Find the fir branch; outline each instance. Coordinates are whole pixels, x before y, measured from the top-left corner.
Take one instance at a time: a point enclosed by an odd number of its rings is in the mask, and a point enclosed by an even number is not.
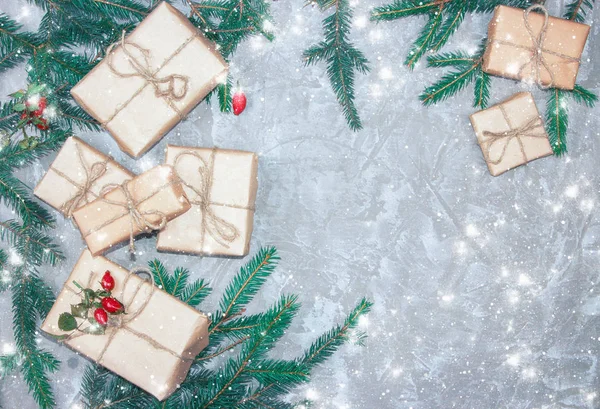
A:
[[[49,381],[47,373],[56,371],[60,363],[50,354],[42,350],[37,346],[36,337],[37,332],[36,317],[40,317],[38,297],[45,297],[45,288],[41,293],[38,285],[41,281],[30,264],[25,264],[15,269],[16,278],[12,288],[13,320],[13,330],[18,354],[22,359],[21,372],[34,398],[41,409],[50,409],[56,405]],[[24,260],[28,260],[28,249],[24,248],[19,251]]]
[[[25,262],[38,266],[44,263],[54,265],[64,258],[57,245],[53,243],[51,238],[34,228],[29,226],[21,225],[19,222],[12,220],[0,222],[0,239],[6,241],[12,246],[21,254],[24,261]]]
[[[342,345],[347,341],[351,330],[355,329],[359,322],[360,317],[368,313],[372,307],[372,303],[363,298],[345,320],[343,325],[335,328],[325,333],[314,342],[302,359],[301,362],[311,368],[323,362],[328,358]]]
[[[227,319],[240,313],[245,306],[249,303],[276,267],[279,257],[274,247],[261,248],[257,254],[243,267],[228,286],[220,303],[220,310],[214,316],[214,321],[211,327],[211,333],[215,332]]]
[[[155,282],[162,290],[178,298],[182,301],[191,306],[197,306],[209,295],[211,290],[207,283],[203,279],[197,280],[190,284],[188,283],[189,275],[189,270],[182,268],[176,268],[173,274],[169,274],[165,266],[158,260],[156,259],[148,263],[153,274]]]
[[[14,67],[19,63],[25,61],[26,57],[31,56],[39,45],[39,41],[34,34],[25,32],[20,32],[21,26],[5,14],[0,13],[0,73]]]
[[[566,9],[564,14],[564,18],[574,21],[582,23],[586,20],[587,16],[591,13],[594,6],[595,0],[574,0],[566,6]]]
[[[372,307],[372,303],[363,298],[359,303],[346,318],[343,325],[334,328],[319,337],[311,346],[301,359],[297,361],[305,367],[309,376],[312,369],[321,364],[326,360],[341,346],[349,340],[350,331],[356,328],[359,322],[360,318],[368,313]],[[267,382],[252,391],[249,396],[239,401],[238,404],[242,404],[253,401],[255,402],[264,399],[270,401],[277,400],[289,393],[291,389],[296,384],[287,384],[279,382]]]
[[[267,350],[281,337],[295,315],[299,306],[296,297],[282,297],[278,303],[265,314],[269,319],[256,330],[254,336],[245,345],[239,357],[228,361],[215,379],[214,386],[205,395],[200,397],[200,403],[199,407],[203,409],[214,408],[233,407],[239,396],[235,392],[242,389],[235,388],[242,386],[248,379],[247,367],[256,359],[261,359]]]
[[[162,402],[105,369],[93,364],[86,369],[81,391],[84,405],[88,409],[149,408],[161,409],[278,408],[291,408],[295,406],[285,402],[283,393],[302,383],[308,382],[311,368],[322,362],[341,345],[350,338],[350,331],[356,326],[359,317],[366,313],[371,304],[363,300],[348,317],[342,326],[338,326],[317,341],[318,345],[305,352],[311,359],[281,360],[270,359],[267,354],[283,336],[300,307],[296,296],[282,296],[279,301],[265,312],[249,316],[243,316],[223,321],[210,336],[210,344],[195,360],[187,377],[172,396]],[[264,269],[273,268],[277,255],[274,248],[262,248],[240,271],[227,288],[220,306],[220,315],[230,304],[247,303],[261,284],[256,276],[265,274]],[[175,293],[188,278],[184,269],[176,269],[176,273],[170,275],[162,263],[154,259],[150,264],[156,283]],[[223,357],[226,353],[232,355],[214,370],[203,368],[206,364],[219,357]],[[230,338],[233,342],[221,343],[225,338]],[[244,310],[231,309],[239,314]]]
[[[423,28],[419,36],[412,45],[406,58],[404,63],[408,68],[412,70],[423,55],[432,47],[435,40],[435,35],[441,23],[443,16],[440,9],[440,11],[430,14],[427,24]]]
[[[572,91],[566,91],[570,97],[572,97],[575,102],[585,105],[589,108],[593,108],[598,100],[598,96],[592,92],[586,89],[578,84],[577,83]]]
[[[372,13],[371,20],[376,21],[382,21],[399,19],[400,18],[427,14],[440,7],[440,1],[436,0],[425,1],[405,0],[397,0],[388,5],[375,8]]]
[[[482,109],[487,108],[490,94],[491,76],[479,69],[475,82],[474,91],[474,101],[473,106]]]
[[[459,51],[457,52],[441,53],[433,55],[427,56],[427,63],[428,67],[449,67],[466,66],[470,66],[477,62],[478,58],[467,54],[463,52]]]
[[[547,92],[548,93],[546,108],[546,128],[549,138],[549,140],[555,155],[560,156],[567,153],[566,139],[568,124],[567,93],[561,90],[556,89],[552,89]]]
[[[323,61],[327,62],[327,74],[350,129],[357,131],[363,127],[354,102],[355,97],[354,82],[355,70],[364,74],[370,71],[368,59],[349,40],[349,36],[353,11],[347,0],[336,0],[333,4],[334,12],[323,20],[323,27],[325,35],[325,40],[308,48],[303,55],[306,66]]]
[[[443,101],[459,92],[476,79],[481,69],[481,62],[477,62],[468,66],[451,72],[443,76],[440,81],[426,88],[424,91],[419,97],[423,104],[427,106]]]
[[[5,379],[8,375],[16,370],[19,362],[18,357],[15,353],[10,355],[0,355],[0,380]]]
[[[53,218],[47,210],[36,202],[32,197],[30,190],[25,184],[11,175],[9,171],[0,168],[0,200],[7,206],[14,209],[25,225],[30,225],[43,228],[48,228],[53,226],[54,222]]]

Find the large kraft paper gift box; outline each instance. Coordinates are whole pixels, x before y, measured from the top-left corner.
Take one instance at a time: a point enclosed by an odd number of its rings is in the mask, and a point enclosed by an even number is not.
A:
[[[34,189],[34,194],[67,217],[71,217],[73,212],[80,207],[97,198],[103,186],[110,184],[120,184],[127,180],[133,179],[135,175],[108,156],[75,137],[69,137],[66,141],[46,174]]]
[[[95,257],[86,249],[79,259],[41,327],[44,332],[57,337],[64,337],[63,342],[76,351],[86,356],[162,400],[169,396],[185,378],[193,360],[209,343],[208,327],[210,323],[207,316],[159,289],[150,282],[133,274],[128,278],[130,272],[121,266],[101,256]],[[99,289],[99,283],[105,271],[109,271],[115,280],[115,287],[112,293],[123,303],[126,313],[119,324],[111,325],[110,321],[104,334],[90,334],[79,331],[67,332],[58,329],[59,314],[71,311],[71,306],[80,303],[82,298],[80,290],[73,284],[74,280],[83,287]],[[87,323],[82,323],[82,331]]]
[[[190,205],[180,182],[172,167],[167,165],[159,165],[120,185],[112,186],[105,186],[100,197],[75,211],[73,217],[89,249],[94,256],[99,255],[111,247],[129,239],[130,243],[130,250],[133,250],[133,239],[136,235],[162,229],[168,221],[188,211]]]
[[[548,16],[546,11],[542,6],[536,5],[530,11],[506,6],[498,6],[488,28],[488,44],[483,59],[483,71],[490,74],[518,80],[532,81],[544,87],[552,87],[570,90],[574,88],[580,64],[580,60],[590,29],[587,25],[563,19]],[[541,9],[542,14],[534,12]]]
[[[134,157],[138,157],[147,151],[194,108],[216,85],[226,78],[228,66],[213,44],[202,35],[183,14],[164,1],[150,13],[129,36],[107,50],[107,56],[72,89],[71,93],[77,102],[109,131],[123,151]]]
[[[219,149],[194,148],[168,145],[166,153],[166,163],[173,166],[184,185],[184,189],[192,206],[189,211],[168,223],[165,229],[159,232],[157,242],[158,251],[180,252],[192,254],[232,256],[243,256],[248,254],[251,235],[253,230],[254,208],[258,183],[257,179],[258,159],[255,153],[243,151]]]
[[[552,155],[553,151],[533,97],[530,92],[522,92],[516,94],[507,100],[484,110],[472,114],[470,119],[490,172],[493,176],[497,176],[513,168],[542,157]]]

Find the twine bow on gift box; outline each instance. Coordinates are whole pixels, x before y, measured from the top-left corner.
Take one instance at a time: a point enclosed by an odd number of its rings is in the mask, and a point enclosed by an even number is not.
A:
[[[199,188],[187,182],[177,173],[181,182],[185,186],[194,192],[196,196],[195,198],[188,197],[189,202],[193,205],[199,206],[202,212],[202,216],[200,248],[204,247],[206,233],[220,245],[229,249],[229,244],[236,240],[240,234],[235,225],[216,215],[213,206],[221,206],[254,211],[254,207],[218,203],[211,201],[211,192],[213,184],[214,163],[214,159],[218,149],[212,148],[208,162],[195,151],[185,151],[178,154],[175,159],[173,166],[177,172],[177,166],[182,158],[186,156],[190,156],[196,158],[200,163],[198,170],[200,183]]]
[[[520,78],[527,66],[531,65],[531,74],[535,79],[535,83],[542,89],[548,89],[554,87],[555,83],[555,75],[550,66],[556,66],[556,64],[549,64],[544,54],[548,54],[556,56],[570,63],[580,63],[580,58],[577,58],[545,48],[544,45],[549,23],[549,14],[546,8],[543,4],[535,4],[523,11],[523,15],[525,27],[531,39],[532,45],[530,46],[520,45],[510,41],[495,39],[490,40],[491,43],[496,43],[530,51],[532,56],[520,67],[518,74]],[[531,12],[538,10],[543,14],[544,21],[540,32],[536,34],[529,20]],[[550,81],[547,85],[543,83],[541,78],[542,69],[546,70],[550,77]]]
[[[486,162],[494,165],[498,165],[503,161],[509,145],[513,138],[517,140],[521,153],[525,162],[529,161],[521,137],[527,137],[544,139],[548,138],[544,132],[541,134],[531,133],[537,129],[544,131],[542,120],[538,115],[534,117],[520,127],[515,127],[512,123],[503,105],[498,106],[506,122],[509,126],[510,130],[502,132],[483,131],[483,135],[487,138],[482,144],[483,151]],[[494,144],[503,140],[505,141],[499,158],[496,160],[491,159],[491,150]]]
[[[89,202],[88,197],[89,193],[95,197],[98,197],[91,189],[96,181],[102,177],[107,171],[108,158],[103,161],[93,163],[88,170],[80,145],[75,141],[76,152],[85,174],[85,178],[83,183],[79,183],[75,181],[63,172],[53,167],[51,169],[58,175],[66,180],[77,188],[76,194],[62,205],[60,210],[69,218],[71,218],[74,211],[82,205]]]
[[[140,211],[139,205],[153,197],[165,188],[172,185],[175,181],[171,181],[157,188],[153,193],[146,196],[139,200],[135,200],[129,188],[129,181],[126,181],[121,184],[111,184],[105,185],[102,189],[98,200],[116,206],[123,208],[124,211],[83,234],[86,237],[98,231],[125,216],[129,216],[130,221],[129,242],[129,249],[132,256],[135,252],[134,238],[136,234],[135,230],[136,226],[141,232],[150,232],[153,230],[161,230],[166,226],[167,218],[163,212],[156,210],[152,210]],[[113,189],[119,189],[125,197],[125,201],[119,201],[108,199],[104,196]],[[146,217],[148,216],[156,216],[160,219],[158,223],[153,222]]]
[[[113,295],[118,299],[122,300],[126,314],[112,315],[108,323],[108,327],[109,331],[108,338],[99,354],[94,360],[101,365],[105,354],[119,331],[124,330],[145,341],[151,345],[156,349],[166,352],[183,362],[193,360],[194,357],[187,358],[158,342],[153,338],[130,327],[128,324],[138,318],[149,304],[156,289],[153,274],[147,267],[136,267],[129,271],[121,287],[120,295]],[[125,290],[130,280],[134,275],[140,276],[147,275],[149,279],[140,279],[132,293],[129,302],[124,299]],[[131,309],[138,294],[141,289],[145,284],[150,285],[150,291],[138,308],[134,310]],[[73,332],[67,336],[60,339],[62,343],[88,334],[90,332]],[[86,287],[91,287],[95,275],[93,272],[89,277]],[[78,292],[69,287],[72,292],[76,293]]]
[[[134,92],[132,96],[118,107],[112,115],[102,122],[102,126],[106,127],[108,123],[114,119],[134,98],[138,96],[149,83],[154,87],[156,96],[164,99],[170,107],[178,115],[180,119],[184,119],[185,116],[173,102],[183,99],[187,95],[189,88],[190,78],[184,75],[174,74],[159,76],[158,72],[164,67],[188,45],[197,36],[194,35],[190,37],[172,54],[159,65],[156,69],[152,69],[150,51],[134,43],[125,41],[125,31],[123,31],[120,41],[109,46],[106,53],[106,58],[107,66],[114,75],[120,78],[130,78],[135,77],[145,79],[144,83],[139,89]],[[115,67],[114,62],[115,48],[120,46],[129,64],[132,68],[134,72],[128,73],[121,72]],[[133,50],[136,50],[141,56],[141,60],[134,54]],[[176,84],[180,84],[179,88]]]

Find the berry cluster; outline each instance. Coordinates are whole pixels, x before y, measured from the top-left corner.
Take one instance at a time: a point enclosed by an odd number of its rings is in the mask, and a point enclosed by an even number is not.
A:
[[[84,288],[74,281],[74,284],[80,289],[83,296],[80,304],[71,304],[71,312],[66,312],[61,314],[58,321],[59,328],[63,331],[71,331],[78,330],[86,333],[95,334],[104,334],[106,326],[108,325],[109,315],[116,315],[125,313],[122,303],[113,297],[111,293],[115,286],[115,281],[110,272],[106,271],[100,283],[102,290],[93,290],[89,288]],[[82,329],[80,328],[85,321],[91,324],[91,325]],[[83,318],[82,322],[78,324],[77,318]],[[92,316],[89,315],[92,310]]]

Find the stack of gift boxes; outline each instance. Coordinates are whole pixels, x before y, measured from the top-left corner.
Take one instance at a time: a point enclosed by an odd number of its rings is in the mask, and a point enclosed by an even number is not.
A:
[[[589,26],[574,21],[551,17],[543,5],[536,4],[525,10],[506,6],[497,6],[488,29],[488,43],[483,59],[483,71],[489,74],[537,84],[542,89],[551,88],[569,90],[574,89],[584,47],[590,30]],[[471,115],[471,122],[491,174],[496,176],[535,159],[551,155],[553,151],[532,94],[528,92],[521,92],[494,106]]]
[[[254,206],[257,189],[257,157],[253,152],[167,145],[164,163],[136,176],[110,157],[75,137],[69,137],[35,191],[35,195],[74,221],[87,245],[41,328],[46,332],[60,338],[69,346],[101,364],[162,400],[171,394],[185,377],[195,356],[208,344],[208,317],[102,256],[109,249],[127,242],[133,252],[136,235],[158,230],[157,250],[199,255],[243,256],[248,253],[253,224]],[[123,151],[136,158],[147,151],[201,101],[227,74],[228,66],[214,47],[181,13],[165,2],[160,4],[131,34],[109,48],[105,57],[72,91],[75,100],[111,134]],[[126,311],[137,311],[123,324],[108,326],[104,334],[94,334],[89,331],[62,331],[58,324],[61,315],[80,299],[81,290],[73,286],[75,282],[95,286],[107,270],[115,279],[115,291],[121,295]]]

